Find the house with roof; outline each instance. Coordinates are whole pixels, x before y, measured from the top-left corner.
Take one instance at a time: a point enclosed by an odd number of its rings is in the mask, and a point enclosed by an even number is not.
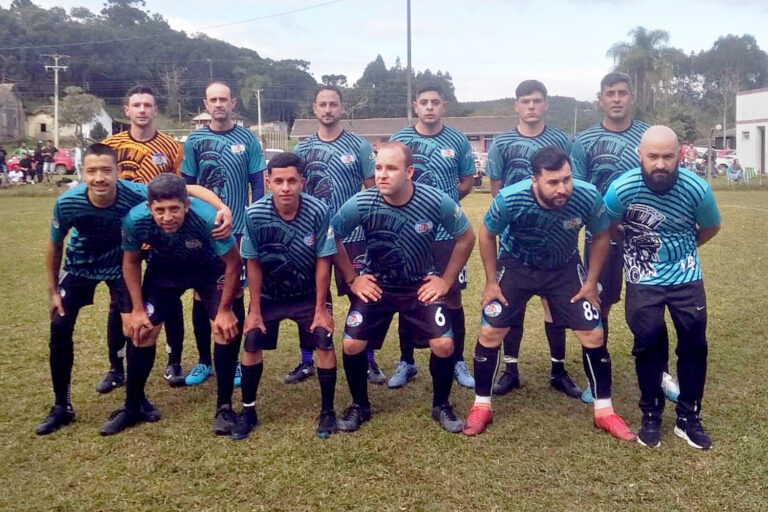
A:
[[[25,137],[26,118],[21,100],[14,89],[14,84],[0,84],[0,143],[20,140]]]
[[[740,162],[746,171],[752,171],[758,174],[765,174],[768,167],[768,88],[764,88],[738,92],[736,98],[736,148]]]
[[[27,131],[26,136],[33,139],[42,141],[53,140],[54,120],[54,105],[44,105],[29,113],[27,120]],[[92,131],[99,123],[106,131],[108,137],[113,134],[113,118],[102,108],[100,112],[90,121],[81,125],[82,134],[87,139]],[[59,138],[66,140],[74,140],[76,136],[76,124],[63,124],[60,119],[59,124]]]
[[[210,125],[211,121],[211,116],[206,112],[201,112],[192,118],[192,124],[194,130]],[[235,123],[240,126],[244,126],[245,118],[239,114],[235,112]]]

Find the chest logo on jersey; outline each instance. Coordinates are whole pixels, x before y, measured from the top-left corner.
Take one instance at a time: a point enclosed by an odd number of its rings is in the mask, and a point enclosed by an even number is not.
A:
[[[344,154],[339,156],[340,161],[344,164],[347,165],[351,165],[355,163],[356,159],[355,155],[351,154]]]
[[[168,159],[165,154],[159,153],[157,153],[151,156],[154,165],[159,166],[167,166],[168,164]]]
[[[426,220],[415,222],[414,227],[415,231],[419,234],[427,234],[431,232],[433,228],[433,222]]]
[[[576,229],[580,228],[583,224],[583,220],[579,217],[575,217],[573,218],[567,219],[563,221],[563,227],[566,229]]]
[[[202,248],[203,245],[201,241],[197,239],[190,239],[184,242],[187,249],[194,250]]]
[[[307,234],[303,237],[303,243],[308,246],[310,247],[314,246],[315,242],[315,235],[311,233]]]
[[[444,148],[440,150],[440,152],[441,156],[445,158],[454,158],[455,156],[455,151],[451,148]]]
[[[245,152],[246,148],[244,144],[234,144],[230,146],[232,153],[237,154],[241,154]]]

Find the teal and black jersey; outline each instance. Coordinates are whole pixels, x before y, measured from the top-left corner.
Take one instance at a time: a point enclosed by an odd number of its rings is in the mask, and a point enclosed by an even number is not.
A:
[[[323,141],[315,134],[299,143],[293,151],[304,163],[304,173],[306,180],[305,193],[322,200],[329,208],[332,217],[345,202],[362,189],[364,180],[374,177],[374,169],[375,155],[370,144],[364,139],[347,131],[343,131],[334,141]],[[363,240],[362,231],[358,229],[342,241],[346,243]]]
[[[403,206],[393,206],[386,202],[377,188],[368,189],[357,194],[341,207],[333,219],[333,230],[341,237],[348,236],[357,226],[362,226],[366,243],[366,255],[362,274],[371,274],[383,285],[395,286],[419,284],[427,275],[438,273],[431,250],[439,226],[443,226],[451,237],[457,237],[470,228],[469,222],[459,205],[444,193],[427,185],[415,183],[413,197]]]
[[[460,199],[458,188],[459,182],[462,178],[475,175],[475,160],[469,141],[465,135],[457,130],[445,125],[438,134],[431,136],[422,135],[416,129],[414,125],[403,129],[391,136],[390,140],[402,142],[411,149],[414,160],[414,169],[413,182],[433,186],[446,194],[454,201],[458,203]],[[452,238],[442,226],[438,229],[436,241],[448,240]]]
[[[206,268],[221,266],[220,256],[226,254],[235,244],[233,235],[223,240],[215,240],[212,235],[212,231],[215,227],[216,209],[203,201],[193,197],[190,201],[190,207],[179,230],[173,233],[166,233],[155,222],[146,202],[135,206],[123,220],[122,251],[139,251],[144,243],[150,246],[147,261],[150,266],[163,269],[176,274],[192,274]]]
[[[604,196],[610,183],[623,173],[640,166],[639,157],[637,152],[642,136],[649,127],[647,123],[633,119],[631,124],[626,130],[619,132],[608,130],[601,124],[597,124],[578,134],[573,143],[570,156],[573,176],[595,185]]]
[[[240,235],[245,233],[245,221],[244,212],[249,203],[248,199],[251,176],[263,172],[267,167],[258,141],[252,132],[240,126],[236,126],[227,132],[216,132],[207,127],[200,128],[190,134],[184,146],[184,159],[182,165],[182,174],[193,178],[196,184],[206,187],[216,193],[231,210],[233,217],[233,233]]]
[[[668,286],[688,283],[703,278],[697,249],[697,227],[705,228],[717,226],[722,220],[710,187],[707,182],[689,170],[680,168],[678,178],[672,189],[663,194],[658,194],[649,189],[645,183],[640,168],[636,168],[616,179],[610,186],[605,197],[606,211],[613,220],[620,221],[624,229],[624,269],[627,282],[639,284]]]
[[[486,174],[492,179],[502,181],[502,188],[531,177],[532,172],[531,159],[538,150],[544,147],[553,146],[563,149],[566,153],[570,153],[571,140],[570,136],[557,129],[546,126],[540,135],[533,137],[528,137],[521,134],[515,129],[497,136],[493,141],[489,149],[486,165]]]
[[[76,276],[96,280],[109,280],[122,278],[121,226],[123,219],[134,206],[147,202],[147,189],[145,185],[117,179],[117,196],[114,204],[106,208],[99,208],[93,205],[87,195],[86,184],[81,184],[59,196],[54,207],[51,226],[51,241],[58,243],[63,241],[71,228],[72,233],[67,246],[63,270]]]
[[[249,206],[245,213],[246,217],[246,233],[241,242],[241,254],[244,259],[251,259],[260,261],[262,273],[262,283],[261,294],[263,298],[285,303],[294,299],[313,297],[316,290],[316,266],[317,258],[332,256],[336,253],[334,230],[330,227],[330,212],[324,202],[307,194],[301,193],[298,213],[290,222],[281,218],[274,206],[272,194],[268,194],[263,198]]]
[[[573,180],[573,193],[565,208],[561,210],[543,208],[537,201],[532,190],[532,184],[530,178],[500,190],[483,219],[487,230],[494,235],[500,235],[500,249],[499,260],[503,262],[508,258],[513,258],[530,267],[542,270],[551,270],[566,264],[578,251],[577,244],[580,229],[584,226],[594,234],[607,230],[610,225],[610,220],[605,211],[602,197],[593,185],[579,180]]]

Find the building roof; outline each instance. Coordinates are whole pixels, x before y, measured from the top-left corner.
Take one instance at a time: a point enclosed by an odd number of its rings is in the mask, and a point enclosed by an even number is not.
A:
[[[444,124],[453,127],[468,136],[475,135],[494,135],[511,130],[518,125],[518,116],[477,116],[473,117],[443,117]],[[363,137],[388,137],[399,130],[415,123],[417,119],[409,123],[407,117],[396,118],[341,119],[341,124],[344,129]],[[290,137],[298,138],[309,137],[317,131],[317,119],[296,119]]]

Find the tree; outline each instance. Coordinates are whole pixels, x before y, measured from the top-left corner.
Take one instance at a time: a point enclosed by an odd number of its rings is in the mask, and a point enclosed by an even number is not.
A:
[[[340,88],[347,88],[347,79],[346,75],[340,74],[330,74],[328,75],[322,75],[321,80],[323,84]]]
[[[74,86],[65,87],[65,95],[60,101],[60,114],[62,122],[75,124],[76,128],[76,137],[79,142],[83,143],[82,125],[90,121],[100,112],[104,105],[103,101],[95,96],[83,92],[82,88]]]
[[[89,133],[89,137],[90,141],[95,142],[99,142],[104,139],[108,136],[108,132],[101,123],[97,121]]]

